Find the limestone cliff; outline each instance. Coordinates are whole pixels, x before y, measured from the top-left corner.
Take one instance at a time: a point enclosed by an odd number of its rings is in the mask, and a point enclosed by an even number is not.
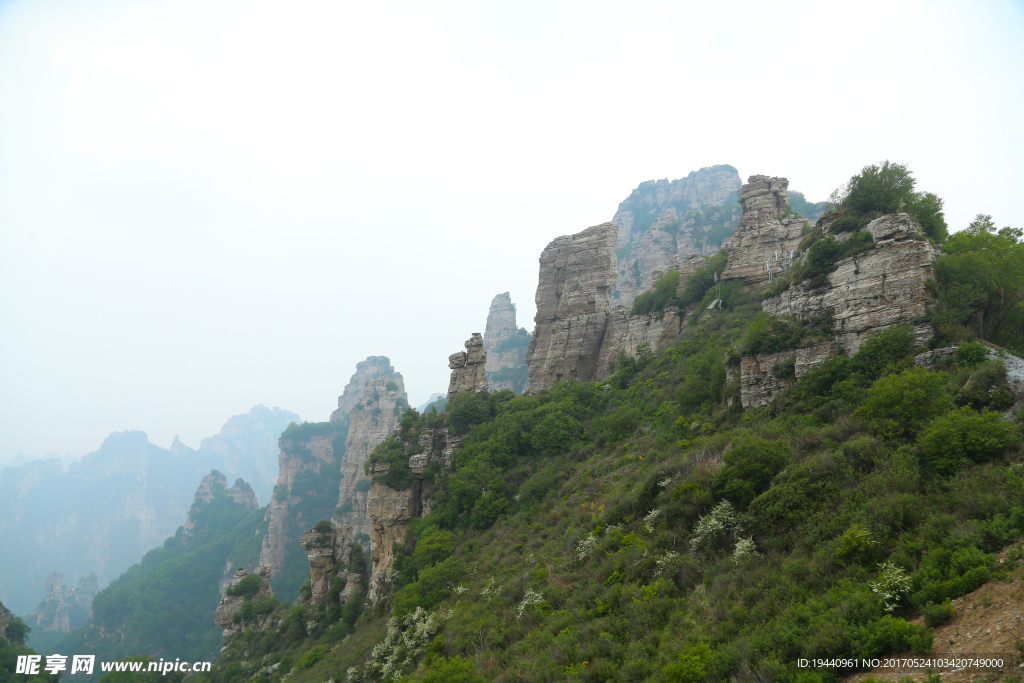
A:
[[[381,463],[370,464],[372,483],[368,505],[371,523],[370,533],[372,566],[368,596],[371,601],[376,601],[384,585],[391,581],[391,570],[394,560],[393,545],[403,539],[412,519],[428,513],[433,506],[434,496],[432,481],[423,477],[430,463],[438,463],[443,471],[448,469],[461,438],[449,434],[447,428],[437,429],[425,429],[420,433],[406,436],[410,440],[403,443],[401,434],[397,432],[388,437],[403,444],[404,450],[409,455],[407,463],[413,475],[411,487],[403,490],[390,489],[382,480],[390,470],[390,465]]]
[[[407,408],[402,375],[395,371],[387,357],[371,356],[357,364],[356,370],[338,400],[338,409],[333,412],[330,422],[285,432],[279,442],[279,469],[278,482],[266,513],[268,528],[261,549],[260,564],[269,566],[287,590],[297,565],[303,561],[300,553],[296,558],[296,547],[303,530],[323,518],[331,517],[333,509],[339,525],[350,524],[359,533],[367,533],[368,525],[365,512],[366,493],[358,483],[365,458],[394,425],[396,405],[399,410]],[[329,485],[338,504],[322,510],[307,509],[306,500]],[[293,573],[282,574],[289,556]],[[296,481],[301,484],[297,492]]]
[[[613,293],[613,304],[631,306],[636,297],[650,287],[656,271],[664,272],[669,268],[673,255],[682,258],[690,254],[712,254],[717,251],[722,239],[732,234],[741,212],[734,195],[742,183],[734,167],[723,165],[693,171],[685,178],[670,181],[666,179],[641,183],[619,207],[612,221],[620,227],[617,235],[618,261],[617,277]]]
[[[526,331],[517,327],[516,310],[507,291],[495,296],[490,304],[484,335],[484,349],[486,353],[486,379],[491,391],[511,390],[518,395],[526,389],[527,370],[525,362],[526,347],[530,337]]]
[[[536,302],[535,331],[527,349],[528,379],[531,389],[538,390],[559,381],[570,379],[593,381],[598,378],[598,359],[611,308],[611,295],[616,275],[615,243],[620,229],[615,223],[604,223],[575,234],[556,238],[542,251]]]
[[[239,477],[231,488],[227,487],[227,478],[215,469],[203,478],[195,495],[184,525],[183,543],[187,543],[193,536],[193,532],[196,526],[195,515],[202,506],[219,497],[226,497],[236,504],[250,511],[257,510],[259,506],[256,496],[251,486]]]
[[[227,646],[235,633],[241,630],[245,624],[240,621],[236,623],[235,618],[239,617],[246,599],[256,599],[265,595],[273,596],[271,582],[273,573],[269,567],[260,564],[255,575],[260,577],[259,586],[255,594],[248,596],[236,591],[243,580],[250,575],[246,568],[240,566],[232,578],[226,594],[221,600],[214,614],[214,621],[223,631],[224,645]],[[267,619],[270,615],[264,615],[256,619]]]
[[[37,606],[35,614],[35,628],[45,632],[70,632],[70,621],[69,606],[66,598],[62,575],[55,571],[49,574],[46,581],[45,588],[46,594],[42,602]]]
[[[728,255],[727,265],[722,275],[723,279],[740,278],[748,285],[755,287],[767,286],[770,276],[766,268],[766,260],[775,256],[776,252],[786,256],[796,251],[805,232],[810,230],[810,221],[798,215],[785,215],[789,204],[788,179],[754,174],[748,178],[748,182],[739,189],[738,197],[743,212],[733,237],[722,241],[722,248]]]
[[[8,626],[10,626],[12,619],[12,613],[0,602],[0,637],[6,637],[6,633]]]
[[[401,374],[393,373],[376,377],[362,389],[361,400],[356,403],[350,412],[348,434],[345,444],[345,452],[341,462],[341,478],[339,486],[337,508],[331,519],[336,527],[352,527],[356,538],[370,534],[370,522],[367,509],[369,482],[364,473],[364,466],[370,454],[397,426],[401,417],[409,407]]]
[[[329,591],[332,578],[336,574],[335,569],[338,565],[347,565],[351,559],[351,545],[355,539],[354,529],[350,526],[338,528],[332,526],[329,530],[314,528],[303,534],[299,541],[305,552],[310,565],[310,573],[311,603],[322,602]],[[343,570],[339,575],[345,579],[348,572]]]
[[[449,357],[449,366],[452,370],[447,396],[449,400],[458,393],[484,391],[488,389],[486,373],[486,355],[483,338],[480,333],[473,333],[465,343],[466,351],[453,354]]]
[[[365,360],[357,363],[356,371],[352,376],[349,383],[344,387],[343,393],[338,399],[338,407],[330,416],[330,422],[342,422],[347,420],[353,407],[362,400],[363,390],[367,383],[381,376],[387,377],[404,386],[402,375],[395,371],[387,356],[370,356]]]
[[[801,321],[814,319],[827,309],[831,311],[835,335],[832,341],[809,348],[786,351],[768,356],[744,357],[740,367],[741,401],[744,407],[767,405],[780,390],[789,386],[816,364],[840,351],[853,355],[869,335],[896,324],[912,324],[919,344],[925,342],[933,333],[931,326],[920,322],[928,313],[935,298],[926,285],[934,276],[934,263],[939,254],[938,249],[925,240],[919,226],[906,213],[879,217],[865,228],[874,241],[874,248],[839,261],[834,272],[828,275],[829,287],[812,291],[805,282],[791,286],[778,296],[765,300],[761,305],[766,312],[780,316],[791,316]],[[788,378],[780,378],[776,368],[787,368],[793,362],[794,372],[784,371]]]

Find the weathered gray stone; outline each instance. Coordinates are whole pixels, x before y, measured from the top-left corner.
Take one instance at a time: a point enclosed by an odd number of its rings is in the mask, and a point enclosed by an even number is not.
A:
[[[630,247],[619,261],[612,304],[631,306],[637,296],[647,290],[655,278],[653,273],[669,270],[672,257],[684,257],[691,254],[714,254],[719,246],[708,238],[712,223],[721,222],[729,228],[735,227],[740,213],[738,209],[723,213],[720,208],[742,183],[734,168],[727,166],[716,166],[693,172],[685,178],[673,181],[664,180],[643,182],[619,207],[612,221],[620,226],[617,243],[620,248]]]
[[[299,543],[303,547],[310,565],[311,603],[321,602],[329,591],[332,578],[335,574],[334,568],[338,565],[348,565],[351,560],[351,544],[355,539],[355,532],[351,526],[333,527],[329,532],[318,532],[313,528],[300,537]]]
[[[369,356],[363,361],[357,363],[355,372],[339,397],[338,402],[338,409],[331,413],[330,422],[341,422],[347,420],[352,409],[362,398],[363,390],[367,383],[381,376],[385,376],[393,380],[400,385],[404,384],[401,374],[395,371],[387,356]]]
[[[489,309],[484,336],[484,347],[487,359],[485,366],[487,382],[491,391],[511,390],[520,395],[526,388],[527,370],[525,361],[526,343],[501,350],[502,343],[517,336],[519,330],[516,319],[516,309],[510,298],[509,292],[494,296]]]
[[[447,396],[449,400],[458,393],[467,392],[480,392],[488,389],[486,373],[486,353],[482,335],[474,332],[465,343],[466,351],[454,354],[449,357],[449,366],[452,370]]]
[[[558,237],[546,247],[540,258],[540,270],[536,301],[535,331],[526,353],[530,388],[540,389],[567,378],[593,382],[597,377],[599,353],[610,311],[611,295],[616,273],[615,242],[619,228],[613,223],[604,223],[576,234]]]
[[[188,543],[194,535],[195,522],[194,516],[202,506],[218,497],[227,496],[236,504],[250,511],[257,510],[259,506],[255,493],[250,485],[241,478],[237,478],[233,486],[228,488],[226,477],[218,471],[213,470],[202,479],[195,496],[184,525],[183,538],[183,543]]]
[[[810,225],[808,220],[800,216],[783,217],[789,202],[788,179],[754,174],[739,190],[739,199],[743,213],[733,237],[723,241],[722,246],[728,256],[727,266],[722,274],[722,279],[741,278],[747,284],[754,287],[766,287],[770,278],[765,266],[766,260],[777,253],[787,256],[798,248],[804,232]]]
[[[837,354],[840,347],[834,342],[825,342],[810,347],[783,351],[776,353],[742,357],[740,365],[740,381],[741,405],[745,408],[764,406],[770,403],[779,392],[792,386],[811,369],[828,358]],[[789,375],[782,371],[789,363],[793,363],[793,374]],[[734,376],[727,373],[727,381],[732,381]]]
[[[235,616],[241,612],[245,597],[240,595],[224,595],[214,613],[214,622],[222,629],[225,647],[229,644],[234,634],[240,630],[234,622]],[[272,572],[269,566],[259,565],[256,572],[262,579],[260,587],[254,598],[273,595],[271,583]],[[240,567],[231,579],[230,587],[236,586],[250,574],[244,567]]]

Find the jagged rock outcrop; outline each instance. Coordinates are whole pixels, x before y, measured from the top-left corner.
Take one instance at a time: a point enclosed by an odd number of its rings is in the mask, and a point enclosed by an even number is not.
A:
[[[743,212],[733,237],[722,241],[722,247],[728,255],[727,265],[722,275],[723,279],[742,278],[745,283],[754,287],[765,287],[769,281],[769,274],[766,268],[766,260],[777,253],[787,256],[798,248],[805,230],[810,229],[810,221],[800,216],[784,216],[789,203],[788,180],[783,178],[755,175],[749,177],[748,182],[740,188],[738,195]]]
[[[373,481],[368,504],[371,523],[370,533],[372,565],[368,596],[374,602],[381,593],[383,585],[391,580],[391,569],[394,560],[393,545],[403,539],[412,519],[430,513],[434,500],[434,492],[429,480],[424,479],[423,475],[430,463],[439,463],[445,471],[450,467],[455,450],[461,441],[461,437],[449,434],[446,428],[434,430],[427,428],[417,436],[415,444],[405,444],[406,452],[412,452],[407,463],[413,474],[412,485],[407,489],[399,491],[389,488],[380,480],[391,470],[389,465],[380,463],[374,464],[371,476]],[[401,438],[397,432],[388,437],[396,439]]]
[[[598,375],[598,360],[611,309],[611,294],[616,275],[615,245],[619,229],[615,223],[604,223],[575,234],[556,238],[542,251],[536,302],[535,331],[527,349],[528,381],[532,390],[538,390],[563,380],[595,381]]]
[[[369,482],[364,473],[364,465],[372,452],[398,425],[402,415],[409,407],[401,374],[380,375],[364,387],[361,401],[354,406],[350,413],[348,434],[345,444],[345,453],[341,461],[341,475],[337,507],[332,519],[335,526],[340,528],[348,526],[353,529],[356,537],[370,534],[370,522],[368,510]]]
[[[865,228],[876,239],[874,248],[839,261],[835,271],[828,276],[830,286],[822,290],[811,290],[803,283],[791,286],[778,296],[764,301],[761,306],[766,312],[780,316],[791,316],[803,322],[814,319],[830,309],[835,333],[832,341],[809,348],[792,350],[770,355],[743,358],[740,369],[741,401],[744,408],[767,405],[779,391],[791,385],[812,367],[840,351],[852,355],[871,334],[897,324],[912,324],[918,343],[924,343],[933,333],[931,326],[920,322],[928,313],[935,298],[926,285],[934,276],[934,262],[940,252],[924,238],[919,227],[905,214],[879,217]]]
[[[1008,388],[1013,398],[1014,405],[1003,414],[1006,419],[1012,419],[1018,411],[1024,409],[1024,359],[1011,354],[1000,348],[988,343],[984,342],[989,348],[987,355],[987,360],[997,360],[1003,363],[1006,369],[1006,379]],[[957,346],[952,346],[927,351],[916,355],[914,359],[915,365],[931,370],[943,367],[953,362]]]
[[[214,614],[214,621],[223,631],[224,644],[225,648],[241,625],[235,623],[235,617],[241,613],[242,607],[246,599],[245,595],[231,595],[231,589],[236,588],[244,579],[250,575],[247,569],[240,566],[232,578],[226,595],[221,600]],[[257,569],[256,574],[261,579],[259,587],[251,599],[256,599],[264,595],[273,596],[271,583],[272,577],[272,569],[261,564]],[[270,615],[263,615],[264,620]]]
[[[507,291],[495,296],[490,304],[484,335],[484,349],[486,353],[486,380],[491,391],[511,390],[520,395],[526,389],[527,370],[525,360],[526,347],[529,341],[529,335],[517,327],[516,310]]]
[[[70,632],[70,609],[66,598],[63,577],[59,572],[53,571],[48,576],[45,585],[45,597],[36,608],[35,617],[36,628],[44,632]]]
[[[258,501],[255,493],[250,485],[239,477],[231,488],[227,487],[227,479],[222,473],[213,470],[203,478],[198,488],[184,525],[183,542],[187,543],[194,536],[195,520],[195,515],[201,507],[218,497],[226,496],[236,504],[250,511],[259,509]]]
[[[351,525],[338,528],[332,526],[330,530],[318,531],[315,527],[301,536],[299,543],[303,546],[310,565],[311,603],[321,602],[329,592],[332,578],[335,574],[335,566],[340,565],[348,565],[351,560],[351,545],[355,539],[355,533]]]
[[[804,284],[791,286],[779,296],[764,301],[762,307],[768,313],[805,320],[813,318],[826,309],[832,309],[837,342],[849,354],[855,353],[864,339],[877,331],[898,323],[911,324],[926,316],[935,298],[925,284],[934,277],[934,263],[940,251],[924,239],[920,229],[905,213],[893,216],[884,216],[873,221],[866,228],[876,239],[875,248],[838,262],[836,270],[828,276],[830,287],[823,291],[809,290]],[[923,342],[934,333],[930,325],[916,325],[915,331],[919,341]]]
[[[734,195],[742,183],[734,167],[724,165],[705,168],[690,173],[687,177],[670,182],[666,179],[641,183],[619,207],[612,221],[620,226],[617,243],[619,257],[617,279],[613,293],[613,304],[631,306],[636,297],[650,287],[654,272],[667,270],[672,256],[684,257],[690,254],[711,254],[717,251],[721,239],[731,234],[737,223],[740,211]]]
[[[384,356],[370,356],[356,364],[356,371],[352,376],[349,383],[344,388],[343,393],[338,399],[338,407],[330,416],[330,422],[342,422],[347,420],[353,407],[362,400],[363,390],[367,383],[381,376],[387,377],[404,386],[402,375],[394,369],[388,357]]]
[[[11,612],[0,602],[0,637],[6,637],[6,633],[8,626],[10,626],[12,618]]]
[[[488,389],[486,373],[486,361],[487,355],[484,347],[483,336],[479,333],[473,333],[465,343],[466,351],[453,354],[449,357],[449,366],[452,370],[447,396],[449,400],[456,394],[464,392],[480,392]]]

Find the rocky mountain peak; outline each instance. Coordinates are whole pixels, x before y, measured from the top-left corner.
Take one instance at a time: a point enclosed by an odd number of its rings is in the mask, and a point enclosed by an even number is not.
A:
[[[465,343],[466,351],[453,354],[449,357],[449,366],[452,370],[447,396],[449,400],[456,394],[469,391],[476,392],[487,390],[486,366],[487,356],[482,335],[476,331]]]
[[[509,389],[518,394],[522,394],[526,387],[526,375],[525,354],[530,335],[523,329],[518,328],[516,318],[516,309],[507,291],[495,296],[492,301],[488,313],[484,336],[484,348],[486,352],[486,361],[485,365],[487,381],[491,391]]]
[[[202,507],[219,497],[226,497],[250,512],[259,508],[257,497],[251,486],[241,478],[237,478],[233,486],[227,488],[227,478],[217,470],[213,470],[202,479],[196,492],[184,526],[183,541],[187,542],[193,537],[196,524],[195,515]]]
[[[389,378],[404,386],[402,376],[392,366],[389,358],[385,356],[368,356],[366,359],[357,363],[355,372],[351,377],[349,382],[344,388],[343,393],[338,399],[338,408],[331,414],[330,422],[341,422],[347,419],[351,411],[361,400],[363,390],[367,383],[379,377],[384,376]]]

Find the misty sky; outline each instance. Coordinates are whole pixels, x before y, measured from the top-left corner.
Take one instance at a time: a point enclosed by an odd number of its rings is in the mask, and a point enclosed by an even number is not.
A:
[[[176,433],[194,448],[231,416],[261,402],[324,421],[359,359],[386,354],[403,375],[414,406],[448,385],[447,357],[484,323],[491,296],[510,290],[521,324],[532,331],[538,255],[553,238],[611,219],[620,200],[647,178],[678,178],[705,165],[732,163],[744,178],[755,173],[785,176],[812,201],[821,200],[863,166],[886,158],[910,164],[922,188],[943,196],[950,228],[961,229],[979,212],[992,214],[999,225],[1024,226],[1024,208],[1016,190],[1024,157],[1024,5],[1020,2],[949,3],[595,2],[380,3],[177,0],[0,0],[0,463],[17,453],[90,452],[113,430],[138,429],[165,447]]]

